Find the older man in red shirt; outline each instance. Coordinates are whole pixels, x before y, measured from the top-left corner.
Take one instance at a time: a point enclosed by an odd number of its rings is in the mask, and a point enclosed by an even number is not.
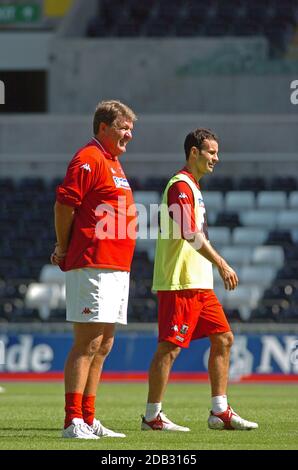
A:
[[[57,197],[55,207],[55,225],[57,241],[51,261],[66,272],[66,294],[67,320],[74,323],[74,343],[65,364],[65,421],[62,436],[68,438],[97,439],[103,436],[112,437],[126,437],[121,433],[117,433],[106,428],[95,417],[95,402],[98,383],[105,359],[111,350],[114,339],[115,323],[127,324],[127,306],[129,286],[129,273],[135,245],[136,233],[136,212],[131,189],[118,159],[126,150],[126,146],[132,138],[133,125],[136,119],[134,112],[121,102],[113,100],[100,102],[94,114],[93,127],[94,138],[77,152],[69,164],[64,181],[57,189]]]

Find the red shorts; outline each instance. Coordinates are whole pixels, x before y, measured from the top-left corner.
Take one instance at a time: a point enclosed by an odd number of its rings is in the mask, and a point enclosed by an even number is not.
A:
[[[162,291],[158,291],[158,306],[159,342],[164,341],[168,341],[185,348],[189,347],[190,341],[209,336],[213,334],[231,331],[231,329],[222,307],[213,290],[206,289],[202,290],[198,289],[186,289],[188,290]]]

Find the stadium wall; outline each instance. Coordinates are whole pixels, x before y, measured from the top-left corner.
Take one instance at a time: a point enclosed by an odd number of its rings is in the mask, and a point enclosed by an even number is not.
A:
[[[0,50],[0,71],[6,71],[47,70],[49,63],[49,45],[54,33],[44,32],[10,32],[1,31]]]
[[[264,380],[298,381],[298,334],[252,334],[236,334],[231,356],[230,379],[237,381]],[[72,335],[68,333],[36,334],[7,334],[0,335],[1,352],[0,359],[0,380],[19,379],[62,379],[64,362],[72,342]],[[111,380],[124,379],[145,380],[146,376],[156,345],[156,336],[153,332],[141,333],[133,332],[129,333],[119,332],[114,347],[105,364],[105,378]],[[207,366],[209,354],[209,340],[204,340],[192,342],[190,349],[183,350],[174,365],[172,378],[179,380],[207,380]]]
[[[184,155],[183,144],[185,136],[190,130],[200,126],[214,129],[220,138],[220,158],[223,164],[219,164],[216,170],[217,175],[230,175],[237,176],[252,175],[269,177],[279,175],[298,175],[298,135],[297,131],[298,116],[282,115],[227,115],[169,114],[141,115],[135,126],[134,140],[129,144],[127,155],[123,155],[121,159],[128,175],[143,178],[157,175],[156,170],[158,166],[158,176],[168,176],[184,163]],[[90,139],[92,116],[63,115],[11,115],[9,116],[0,116],[0,173],[4,177],[40,176],[46,178],[60,177],[64,175],[68,163],[75,151]]]
[[[298,178],[298,155],[294,153],[283,154],[279,153],[254,154],[244,153],[220,153],[220,159],[221,163],[216,167],[216,176],[221,176],[238,177],[247,176],[264,177],[268,178],[277,176],[283,176],[287,177],[290,175]],[[9,177],[17,180],[26,177],[40,177],[46,180],[50,180],[54,178],[63,178],[65,174],[67,166],[72,156],[72,153],[54,154],[12,154],[2,153],[0,156],[0,173],[2,178]],[[176,153],[170,154],[152,153],[129,153],[121,158],[121,163],[128,177],[134,177],[141,181],[149,177],[168,177],[184,165],[184,156],[182,152],[180,154]]]
[[[51,113],[88,113],[94,106],[94,99],[113,98],[117,89],[117,98],[129,103],[139,112],[154,113],[168,112],[173,113],[277,113],[295,114],[296,110],[290,101],[291,92],[290,83],[297,78],[297,73],[288,69],[272,70],[269,62],[266,71],[267,57],[267,41],[263,38],[238,38],[234,37],[214,38],[120,38],[85,39],[68,37],[64,38],[59,33],[52,42],[50,50],[49,109]],[[257,64],[251,68],[251,64]]]
[[[219,136],[221,144],[221,152],[234,153],[264,153],[280,153],[284,155],[291,152],[296,152],[298,147],[298,135],[297,131],[298,119],[298,113],[294,115],[240,115],[180,114],[139,114],[136,109],[139,118],[135,125],[134,137],[128,148],[129,153],[182,153],[184,138],[189,131],[198,127],[205,127],[213,129]],[[90,139],[92,132],[93,109],[96,103],[95,99],[88,115],[79,116],[73,115],[8,115],[0,115],[0,153],[52,154],[57,153],[72,153]]]

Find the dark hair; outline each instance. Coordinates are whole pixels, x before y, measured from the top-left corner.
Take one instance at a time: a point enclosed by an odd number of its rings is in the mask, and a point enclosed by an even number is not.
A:
[[[184,147],[186,158],[186,160],[188,160],[191,148],[196,146],[200,151],[202,148],[204,140],[213,140],[217,142],[218,142],[218,140],[217,136],[213,132],[208,129],[200,128],[198,128],[187,135],[184,142]]]
[[[137,120],[135,113],[127,106],[117,100],[111,100],[107,101],[103,101],[97,104],[93,120],[93,131],[95,136],[98,132],[100,123],[103,122],[108,125],[111,126],[116,119],[121,116],[132,121],[133,122]]]

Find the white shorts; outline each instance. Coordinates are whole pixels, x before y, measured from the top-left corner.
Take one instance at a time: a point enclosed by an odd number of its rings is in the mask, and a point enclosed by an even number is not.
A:
[[[66,321],[87,323],[91,322],[102,323],[116,323],[127,324],[127,309],[129,289],[129,272],[121,271],[115,271],[107,269],[87,268],[66,271]]]

